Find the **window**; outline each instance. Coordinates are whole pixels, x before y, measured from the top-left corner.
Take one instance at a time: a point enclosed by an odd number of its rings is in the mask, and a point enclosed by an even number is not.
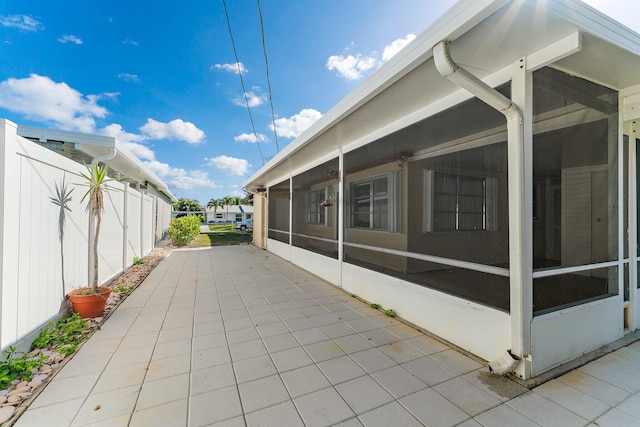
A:
[[[324,207],[320,205],[321,201],[325,200],[325,189],[323,189],[308,191],[307,194],[307,217],[306,221],[308,225],[309,224],[325,225],[325,220],[326,216]]]
[[[399,231],[399,196],[400,192],[393,187],[401,180],[396,179],[396,173],[390,173],[385,175],[355,182],[351,184],[351,226],[355,228],[364,228],[376,230],[394,231]]]
[[[243,220],[242,215],[242,213],[236,213],[235,216],[235,221],[238,222],[242,221]]]
[[[429,170],[424,171],[425,188],[424,209],[425,214],[424,227],[424,232],[477,231],[495,231],[497,227],[497,178],[492,178],[467,175],[460,175]]]

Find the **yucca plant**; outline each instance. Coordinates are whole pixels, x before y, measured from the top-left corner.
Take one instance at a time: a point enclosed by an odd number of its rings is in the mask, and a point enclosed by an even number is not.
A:
[[[85,165],[88,173],[80,173],[85,181],[82,185],[88,187],[87,191],[82,198],[81,202],[88,198],[86,208],[87,212],[95,218],[95,231],[93,243],[93,278],[91,286],[93,293],[99,293],[98,282],[98,244],[102,215],[104,208],[103,194],[106,190],[105,185],[108,182],[114,180],[107,177],[108,167],[105,165],[101,166],[97,163],[92,163],[91,166]]]

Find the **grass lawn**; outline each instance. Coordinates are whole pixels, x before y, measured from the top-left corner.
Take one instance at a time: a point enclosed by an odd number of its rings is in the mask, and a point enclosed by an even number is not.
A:
[[[234,225],[229,225],[227,226],[210,226],[210,228],[217,227],[214,233],[201,233],[191,242],[186,246],[191,247],[205,247],[251,243],[252,239],[252,232],[244,232],[235,230]],[[219,227],[228,227],[220,231]]]
[[[216,232],[223,231],[228,231],[235,230],[235,225],[233,224],[227,224],[223,225],[209,225],[209,229],[212,231]]]

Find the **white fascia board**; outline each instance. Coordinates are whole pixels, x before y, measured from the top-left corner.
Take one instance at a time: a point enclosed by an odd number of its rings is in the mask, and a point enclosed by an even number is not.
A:
[[[115,147],[116,141],[114,137],[99,135],[88,134],[52,129],[41,128],[19,125],[18,128],[18,135],[27,138],[34,138],[40,140],[41,142],[52,141],[60,141],[106,147]]]
[[[544,7],[551,13],[559,17],[565,21],[576,26],[583,32],[587,33],[630,52],[636,55],[640,55],[640,36],[639,34],[580,0],[551,0],[544,2]],[[521,0],[535,7],[540,4],[540,0]]]
[[[86,153],[90,156],[95,157],[106,153],[105,148],[116,148],[116,155],[127,163],[142,176],[143,180],[150,182],[160,191],[166,195],[173,201],[177,201],[177,199],[168,188],[166,184],[156,174],[151,171],[132,153],[121,144],[115,137],[58,130],[18,125],[18,135],[27,138],[32,138],[37,139],[42,142],[51,141],[62,141],[76,144],[75,148]]]
[[[626,121],[632,120],[636,120],[640,118],[640,84],[627,88],[626,88],[620,92],[621,105],[622,109],[623,120]]]
[[[243,187],[249,187],[268,171],[273,169],[279,165],[288,157],[310,143],[325,131],[334,126],[350,114],[431,57],[433,45],[444,39],[455,40],[512,0],[461,0],[450,9],[397,54],[383,65],[372,75],[319,119],[246,181]]]
[[[580,51],[582,48],[582,37],[580,32],[576,31],[568,36],[542,49],[527,56],[526,66],[528,71],[534,71],[554,62],[558,61]]]

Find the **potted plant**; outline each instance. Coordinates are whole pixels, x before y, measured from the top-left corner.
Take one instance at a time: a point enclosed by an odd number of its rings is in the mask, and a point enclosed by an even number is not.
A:
[[[93,239],[93,276],[91,286],[74,290],[69,293],[69,297],[72,303],[73,311],[86,318],[98,317],[103,311],[111,292],[111,288],[104,286],[98,286],[98,243],[102,214],[104,210],[103,193],[106,191],[105,184],[113,179],[107,178],[108,167],[105,165],[100,167],[98,163],[93,163],[89,166],[85,165],[87,173],[80,173],[86,182],[78,184],[89,187],[81,200],[82,203],[87,198],[86,211],[95,218],[95,231]]]

